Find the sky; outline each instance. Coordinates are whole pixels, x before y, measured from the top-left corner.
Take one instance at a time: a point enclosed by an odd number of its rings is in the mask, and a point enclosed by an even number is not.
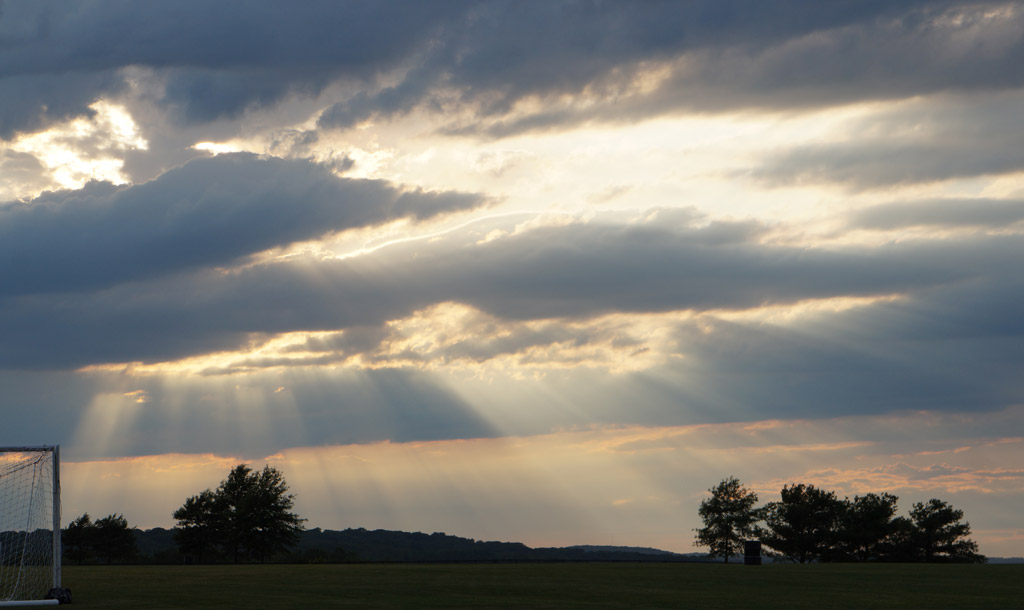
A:
[[[1024,147],[1024,2],[948,0],[814,0],[321,2],[173,2],[4,0],[0,16],[0,445],[61,444],[64,519],[119,513],[135,527],[169,527],[184,498],[217,485],[237,462],[280,468],[309,527],[401,529],[548,546],[604,543],[693,552],[698,503],[717,482],[734,475],[767,503],[788,483],[811,483],[847,496],[886,492],[898,495],[901,514],[934,496],[962,509],[983,554],[1024,555]]]

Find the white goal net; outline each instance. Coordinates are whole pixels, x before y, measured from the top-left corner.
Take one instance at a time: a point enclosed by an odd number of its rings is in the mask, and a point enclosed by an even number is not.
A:
[[[0,606],[14,601],[43,600],[60,587],[60,552],[59,449],[55,447],[0,447]]]

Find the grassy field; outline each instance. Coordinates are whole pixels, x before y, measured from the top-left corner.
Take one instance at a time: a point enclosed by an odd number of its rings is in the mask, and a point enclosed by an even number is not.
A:
[[[263,610],[310,608],[479,608],[553,609],[578,608],[815,608],[982,608],[1019,607],[1024,599],[1024,565],[768,565],[757,567],[715,564],[399,564],[65,567],[63,584],[72,590],[74,609],[145,609],[202,608]]]

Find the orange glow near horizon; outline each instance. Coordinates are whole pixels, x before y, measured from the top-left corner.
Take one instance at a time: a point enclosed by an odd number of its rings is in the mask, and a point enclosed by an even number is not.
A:
[[[235,456],[170,454],[102,460],[64,462],[65,522],[84,511],[94,515],[124,512],[130,523],[144,528],[172,526],[170,515],[187,497],[217,485],[235,463],[268,463],[282,470],[296,497],[296,510],[314,527],[333,529],[356,527],[444,532],[479,539],[506,539],[534,546],[585,544],[646,545],[684,552],[693,551],[691,529],[697,526],[696,507],[705,489],[733,473],[766,502],[786,484],[802,481],[837,491],[840,496],[886,491],[899,494],[901,512],[927,497],[969,498],[974,493],[1018,499],[1024,496],[1024,472],[1006,468],[989,468],[977,462],[978,455],[992,461],[993,446],[1004,464],[1019,460],[1024,439],[1016,437],[980,441],[934,462],[926,453],[893,462],[890,444],[851,440],[836,443],[823,439],[851,434],[850,429],[884,425],[894,429],[916,427],[918,414],[880,418],[846,418],[822,421],[794,420],[785,423],[786,443],[779,443],[777,423],[764,422],[665,427],[620,426],[560,431],[535,436],[399,443],[386,442],[287,449],[257,460]],[[986,554],[1008,554],[1018,540],[1012,535],[978,532],[975,536]]]

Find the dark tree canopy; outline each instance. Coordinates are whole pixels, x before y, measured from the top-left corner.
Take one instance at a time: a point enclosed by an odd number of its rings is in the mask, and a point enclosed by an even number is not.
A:
[[[835,547],[837,527],[844,507],[834,493],[819,489],[811,485],[797,484],[790,486],[785,486],[781,492],[781,501],[768,503],[763,510],[766,529],[762,531],[762,542],[778,556],[802,563],[829,558]]]
[[[177,520],[178,525],[175,529],[174,537],[182,553],[193,556],[197,562],[202,563],[204,558],[210,556],[216,549],[221,529],[220,516],[217,506],[217,498],[214,492],[208,489],[195,496],[189,497],[182,506],[173,513],[173,517]]]
[[[68,561],[74,563],[85,563],[95,558],[92,541],[93,524],[89,514],[85,513],[70,522],[67,528],[62,531],[63,554]]]
[[[964,512],[938,499],[932,499],[925,503],[915,503],[910,513],[910,520],[914,527],[911,534],[911,539],[914,548],[919,554],[919,559],[928,562],[984,562],[984,557],[978,554],[977,543],[967,538],[971,531],[969,523],[961,522]]]
[[[282,473],[268,465],[261,471],[253,471],[248,465],[240,464],[232,469],[216,491],[206,490],[198,495],[190,497],[173,515],[178,523],[176,538],[183,553],[192,554],[198,562],[218,551],[235,562],[249,558],[264,562],[268,557],[286,550],[294,544],[305,520],[293,513],[294,495],[288,493],[288,487]]]
[[[863,496],[855,496],[853,500],[844,500],[839,518],[836,549],[831,559],[840,560],[866,561],[887,558],[893,554],[893,537],[897,530],[898,523],[894,520],[897,509],[898,496],[887,493],[878,494],[869,493]]]
[[[970,525],[963,520],[963,512],[938,499],[914,504],[909,517],[896,516],[898,497],[888,493],[872,493],[839,500],[835,493],[804,484],[784,485],[779,500],[756,509],[757,496],[742,487],[737,479],[730,477],[711,490],[711,497],[701,501],[699,513],[706,527],[697,530],[696,543],[710,547],[709,557],[728,557],[739,553],[744,537],[760,537],[770,556],[800,563],[819,561],[960,562],[986,562],[986,558],[978,553],[977,543],[969,539]]]
[[[709,547],[709,557],[723,557],[727,563],[731,556],[743,553],[743,541],[755,536],[755,523],[759,520],[759,514],[755,506],[758,500],[756,493],[748,490],[734,477],[729,477],[710,490],[711,496],[700,503],[699,514],[706,526],[697,530],[696,541],[698,545]]]
[[[122,563],[131,562],[137,555],[137,550],[134,530],[128,524],[124,516],[119,514],[114,514],[92,521],[88,513],[84,513],[69,524],[62,534],[62,539],[65,557],[72,563]]]

